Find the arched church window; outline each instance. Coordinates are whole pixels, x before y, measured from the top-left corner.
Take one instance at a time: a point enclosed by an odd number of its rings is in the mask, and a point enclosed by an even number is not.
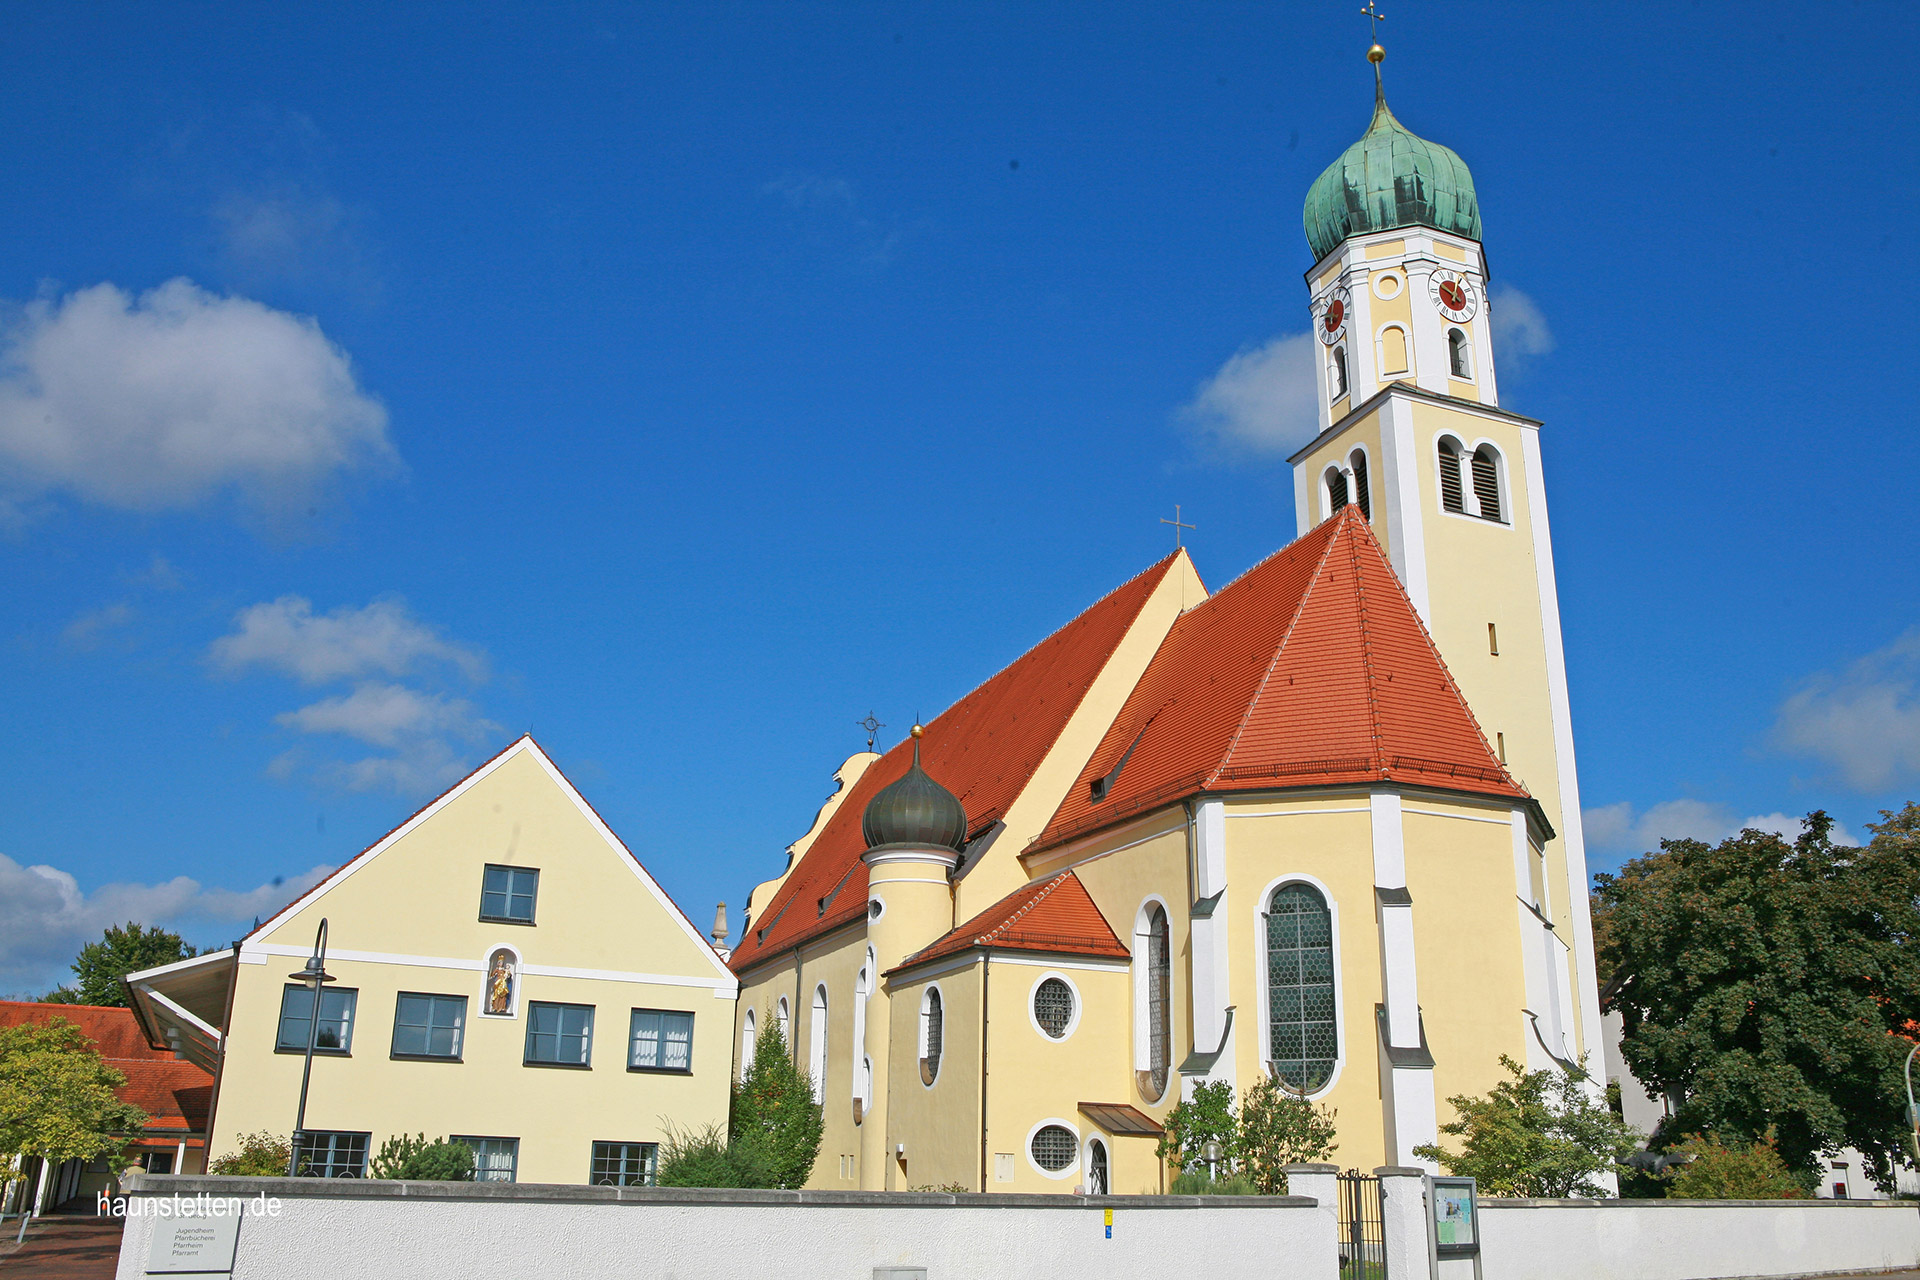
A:
[[[938,1075],[942,1050],[943,1032],[943,1008],[941,994],[937,987],[929,987],[923,996],[921,1011],[921,1043],[920,1066],[923,1084],[931,1085]]]
[[[1389,325],[1381,330],[1378,343],[1381,376],[1385,379],[1409,373],[1409,357],[1406,331],[1397,325]]]
[[[1325,475],[1325,481],[1327,489],[1327,507],[1329,516],[1336,514],[1346,507],[1350,500],[1347,478],[1339,467],[1329,467]]]
[[[746,1012],[743,1024],[741,1054],[741,1072],[743,1077],[752,1068],[755,1058],[756,1019],[754,1011],[750,1009]]]
[[[827,1065],[827,1041],[828,1001],[826,987],[822,984],[817,986],[814,994],[810,1024],[809,1067],[815,1101],[822,1104],[825,1100],[825,1081]]]
[[[1491,446],[1483,445],[1472,455],[1471,465],[1473,487],[1480,514],[1483,518],[1496,521],[1503,519],[1498,471],[1498,458]]]
[[[1311,885],[1290,882],[1273,890],[1266,917],[1269,1032],[1268,1058],[1271,1069],[1280,1080],[1296,1089],[1310,1092],[1322,1088],[1331,1077],[1337,1057],[1334,965],[1331,911],[1323,896]]]
[[[1156,1099],[1164,1096],[1168,1084],[1172,1052],[1170,934],[1166,912],[1156,903],[1150,910],[1147,926],[1147,974],[1148,1062],[1146,1074],[1147,1094]]]
[[[791,1033],[791,1024],[790,1010],[787,998],[783,995],[779,998],[776,1009],[776,1025],[780,1033],[783,1045],[791,1052],[793,1046],[793,1041]]]
[[[1330,365],[1331,398],[1337,400],[1347,395],[1349,391],[1349,379],[1346,350],[1343,344],[1332,348]]]
[[[1355,449],[1350,456],[1349,465],[1352,475],[1352,488],[1353,500],[1360,508],[1365,518],[1371,520],[1370,491],[1366,455],[1363,450]]]
[[[1457,378],[1468,379],[1472,378],[1471,363],[1471,350],[1468,337],[1462,329],[1456,327],[1448,330],[1448,344],[1451,375]]]
[[[1447,512],[1465,513],[1460,446],[1450,438],[1443,438],[1439,444],[1439,467],[1442,503]]]
[[[1087,1188],[1088,1193],[1092,1195],[1104,1195],[1109,1193],[1109,1182],[1108,1157],[1105,1144],[1096,1138],[1089,1142]]]

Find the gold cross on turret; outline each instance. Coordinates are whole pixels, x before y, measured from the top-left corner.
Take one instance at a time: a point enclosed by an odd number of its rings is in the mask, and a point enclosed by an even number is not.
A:
[[[1379,12],[1377,8],[1377,0],[1369,0],[1368,5],[1359,11],[1370,20],[1373,43],[1378,44],[1378,24],[1385,20],[1385,15]]]

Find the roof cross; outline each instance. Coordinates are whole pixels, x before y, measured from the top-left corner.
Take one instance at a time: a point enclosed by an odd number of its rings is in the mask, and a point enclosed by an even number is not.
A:
[[[886,725],[878,721],[871,710],[868,715],[861,720],[855,722],[857,726],[866,730],[868,735],[867,744],[869,751],[873,751],[877,732]]]
[[[1176,539],[1176,550],[1181,548],[1181,530],[1195,530],[1197,526],[1181,522],[1181,505],[1176,504],[1176,516],[1170,520],[1164,517],[1160,518],[1160,523],[1174,526]]]
[[[1377,0],[1369,0],[1367,6],[1360,10],[1363,16],[1367,16],[1370,20],[1373,42],[1378,45],[1378,24],[1385,20],[1385,15],[1379,12],[1377,8]]]

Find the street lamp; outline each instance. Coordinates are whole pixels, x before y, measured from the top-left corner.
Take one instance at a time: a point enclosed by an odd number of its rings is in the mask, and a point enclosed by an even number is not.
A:
[[[1209,1177],[1211,1181],[1218,1182],[1218,1168],[1223,1152],[1222,1144],[1216,1139],[1210,1139],[1204,1144],[1203,1151],[1209,1167]]]
[[[324,984],[336,980],[324,970],[328,923],[324,917],[319,923],[314,950],[302,970],[289,975],[292,980],[303,983],[309,988],[312,998],[309,1022],[309,1034],[306,1048],[296,1125],[293,1134],[288,1176],[297,1176],[300,1153],[304,1136],[304,1121],[312,1061],[317,1042],[317,1033],[321,1010],[321,998]]]

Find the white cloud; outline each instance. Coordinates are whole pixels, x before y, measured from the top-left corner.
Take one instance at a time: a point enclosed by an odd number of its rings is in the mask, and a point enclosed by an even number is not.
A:
[[[1920,627],[1840,670],[1816,673],[1781,704],[1772,735],[1776,745],[1792,754],[1814,757],[1836,768],[1849,785],[1863,792],[1879,791],[1920,778],[1920,696],[1916,696],[1916,682],[1920,680]]]
[[[1556,342],[1544,314],[1530,296],[1508,284],[1494,286],[1489,295],[1489,317],[1497,353],[1501,357],[1543,355],[1555,350]]]
[[[329,698],[276,717],[276,723],[303,733],[343,735],[380,747],[398,748],[430,735],[446,733],[474,742],[500,727],[478,717],[471,703],[392,684],[367,682],[346,695]]]
[[[1582,826],[1589,849],[1633,855],[1657,851],[1662,839],[1694,839],[1711,845],[1749,828],[1773,832],[1791,840],[1800,835],[1804,818],[1776,812],[1735,821],[1734,811],[1724,805],[1686,798],[1661,802],[1640,813],[1627,801],[1582,810]],[[1860,843],[1838,822],[1829,836],[1835,844],[1854,845]]]
[[[397,460],[387,436],[387,411],[359,387],[347,355],[313,321],[239,297],[221,297],[179,278],[136,297],[107,282],[57,298],[44,296],[19,309],[0,346],[0,473],[17,499],[64,491],[103,505],[140,510],[189,507],[230,489],[263,513],[313,500],[331,481],[350,470],[389,467]]]
[[[62,632],[62,640],[71,648],[86,650],[97,648],[113,634],[131,623],[135,615],[132,605],[123,601],[83,613],[72,620]]]
[[[105,927],[130,921],[172,929],[196,945],[220,944],[250,925],[254,917],[272,913],[321,879],[333,868],[319,865],[292,879],[279,878],[244,892],[204,885],[184,875],[158,884],[113,883],[83,893],[73,874],[48,865],[24,866],[0,853],[0,992],[37,994],[72,977],[67,967],[83,943],[98,940]]]
[[[372,284],[356,232],[357,216],[343,201],[312,181],[280,182],[262,189],[229,192],[214,205],[212,214],[218,230],[222,256],[241,276],[253,280],[324,280],[342,283]]]
[[[342,606],[322,615],[314,614],[310,600],[290,595],[243,609],[234,618],[235,631],[214,641],[209,656],[215,667],[230,674],[255,666],[276,670],[312,684],[379,674],[400,676],[433,661],[452,664],[474,682],[485,680],[486,664],[483,654],[445,639],[437,629],[412,617],[404,601],[397,598],[378,599],[361,608]]]
[[[1253,449],[1265,453],[1288,453],[1311,440],[1319,430],[1317,345],[1311,333],[1278,336],[1259,346],[1240,350],[1198,388],[1193,399],[1179,411],[1181,419],[1219,444]]]

